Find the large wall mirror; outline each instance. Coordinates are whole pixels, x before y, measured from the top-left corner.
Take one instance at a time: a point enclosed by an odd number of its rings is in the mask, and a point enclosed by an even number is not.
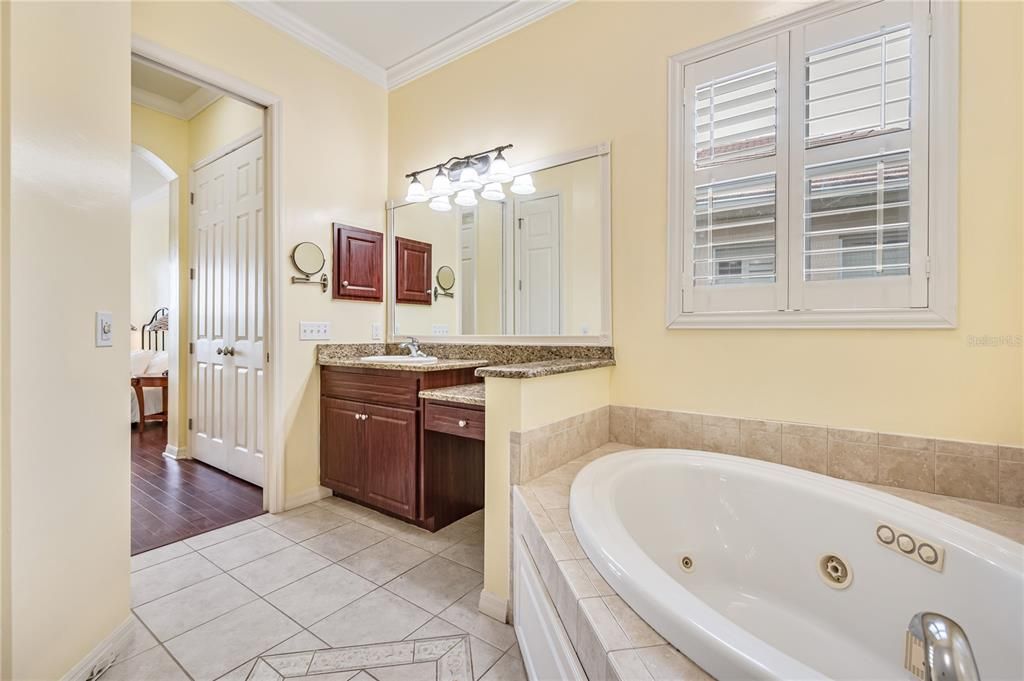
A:
[[[452,205],[450,212],[437,212],[424,203],[391,203],[389,213],[390,273],[389,334],[392,339],[410,336],[430,340],[508,340],[511,336],[558,342],[611,344],[610,189],[610,148],[605,144],[513,167],[515,175],[530,174],[535,191],[527,195],[506,191],[503,199],[491,200],[481,197],[475,206]]]

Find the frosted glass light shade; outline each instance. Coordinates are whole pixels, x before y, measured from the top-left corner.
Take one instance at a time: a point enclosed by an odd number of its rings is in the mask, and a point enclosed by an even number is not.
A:
[[[479,179],[478,174],[474,168],[467,166],[461,172],[457,181],[453,183],[453,187],[459,190],[474,190],[479,189],[483,186]]]
[[[508,162],[500,151],[493,161],[488,172],[488,176],[491,182],[505,183],[511,181],[513,178]]]
[[[446,195],[438,196],[430,200],[429,207],[433,210],[440,212],[448,212],[452,210],[451,203]]]
[[[431,194],[436,197],[445,197],[450,196],[455,192],[448,177],[444,170],[439,170],[432,183]]]
[[[410,183],[405,200],[412,203],[420,203],[428,201],[430,197],[422,183],[415,177],[411,183]]]
[[[486,185],[481,192],[480,196],[485,199],[493,201],[501,201],[506,197],[499,182],[493,182]]]
[[[458,192],[455,199],[455,203],[461,206],[468,207],[476,206],[478,203],[475,193],[470,189],[465,189]]]
[[[513,181],[510,190],[512,193],[520,195],[527,195],[535,193],[536,190],[531,175],[527,174],[516,177]]]

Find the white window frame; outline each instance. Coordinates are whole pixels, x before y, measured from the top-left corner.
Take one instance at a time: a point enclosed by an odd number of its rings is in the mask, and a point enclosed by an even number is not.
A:
[[[810,23],[875,4],[880,0],[849,2],[832,0],[669,58],[668,82],[668,281],[666,303],[666,324],[668,328],[951,328],[957,327],[958,140],[959,78],[959,2],[931,1],[929,11],[930,62],[928,66],[928,142],[927,251],[924,262],[927,292],[926,307],[811,310],[793,309],[794,290],[790,290],[788,309],[753,311],[683,311],[692,252],[684,247],[693,242],[686,225],[693,197],[693,186],[687,182],[693,167],[693,156],[686,156],[684,126],[688,125],[684,72],[685,66],[761,41],[781,35]],[[789,233],[789,225],[783,223],[784,204],[801,205],[802,185],[787,188],[792,193],[788,202],[782,192],[785,180],[777,176],[777,274],[782,277],[787,269],[779,264],[779,258],[789,258],[789,269],[798,273],[803,248],[787,248],[787,241],[803,237]],[[782,144],[784,125],[802,127],[802,116],[792,116],[788,122],[781,118],[781,102],[776,145]],[[802,58],[793,58],[788,65],[801,78],[791,78],[792,83],[802,82]],[[790,145],[803,144],[803,134],[789,129]],[[793,84],[791,110],[803,89]],[[790,45],[792,55],[802,55],[802,45]],[[779,72],[788,67],[780,62]],[[780,83],[780,101],[784,92]]]

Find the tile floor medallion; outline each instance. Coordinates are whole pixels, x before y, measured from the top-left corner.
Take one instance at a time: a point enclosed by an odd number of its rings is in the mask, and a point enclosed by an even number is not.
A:
[[[323,681],[526,681],[513,629],[478,612],[477,603],[483,582],[483,512],[475,513],[433,534],[340,499],[330,498],[280,514],[261,516],[131,558],[133,624],[116,664],[102,675],[103,681],[272,681],[301,678]]]
[[[459,636],[371,645],[262,656],[256,661],[247,681],[281,681],[285,679],[323,679],[326,674],[333,680],[350,679],[364,673],[370,677],[382,681],[401,680],[416,681],[473,681],[469,636]]]

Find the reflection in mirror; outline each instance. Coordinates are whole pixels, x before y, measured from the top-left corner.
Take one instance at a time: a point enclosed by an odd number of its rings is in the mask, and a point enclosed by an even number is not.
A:
[[[304,274],[310,277],[320,272],[323,268],[325,264],[325,257],[323,252],[318,245],[311,242],[302,242],[295,246],[292,253],[292,259],[293,263],[298,270]]]
[[[430,243],[434,262],[452,263],[451,277],[460,283],[451,298],[433,296],[430,305],[395,304],[392,335],[438,336],[460,335],[597,336],[609,332],[603,328],[608,286],[604,279],[607,219],[604,175],[608,157],[599,155],[531,172],[534,191],[528,194],[505,193],[503,200],[487,200],[483,196],[475,207],[454,205],[451,212],[432,211],[425,202],[400,205],[392,210],[393,237]],[[443,289],[441,270],[437,271],[437,284]]]

